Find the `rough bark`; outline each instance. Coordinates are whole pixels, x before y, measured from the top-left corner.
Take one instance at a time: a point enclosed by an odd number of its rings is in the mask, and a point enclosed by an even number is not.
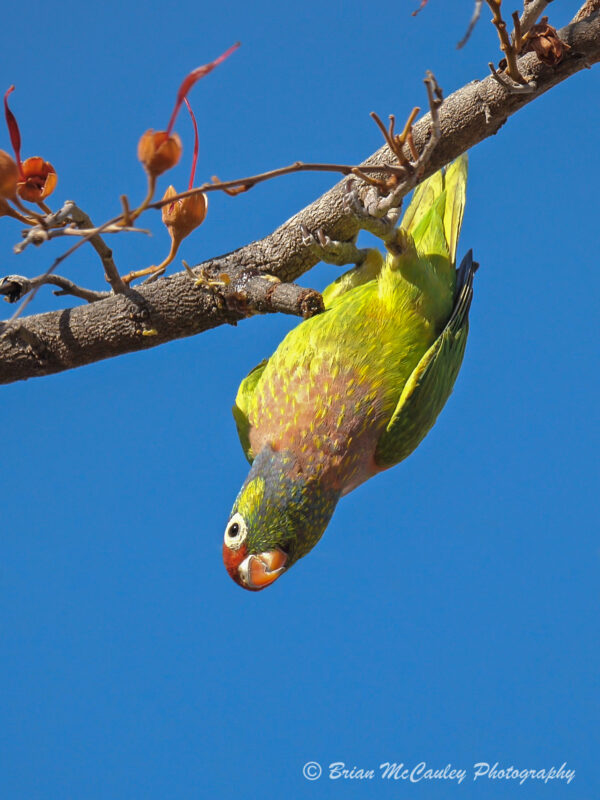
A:
[[[357,221],[343,203],[345,179],[263,239],[197,266],[208,279],[225,273],[230,278],[226,286],[195,285],[185,271],[84,306],[21,318],[0,328],[0,384],[54,373],[125,353],[149,348],[181,337],[190,336],[225,323],[234,323],[249,315],[250,311],[300,313],[309,316],[322,308],[319,294],[289,283],[316,264],[314,252],[302,243],[301,224],[313,231],[321,228],[334,239],[348,240],[357,233]],[[557,67],[544,66],[532,52],[519,59],[519,71],[537,86],[531,93],[510,93],[491,76],[472,82],[447,97],[440,109],[441,137],[425,169],[424,178],[497,131],[512,114],[570,76],[600,60],[600,12],[594,11],[590,17],[574,22],[558,32],[571,48]],[[415,125],[414,140],[420,152],[431,132],[428,114]],[[387,147],[382,147],[364,163],[377,165],[391,160]],[[597,0],[588,0],[588,8],[597,8]],[[281,284],[266,277],[275,276]]]

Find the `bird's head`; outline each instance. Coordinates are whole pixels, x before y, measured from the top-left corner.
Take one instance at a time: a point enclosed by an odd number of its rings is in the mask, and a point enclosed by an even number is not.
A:
[[[317,477],[301,471],[294,456],[288,451],[276,451],[266,446],[257,456],[233,507],[224,535],[223,556],[225,567],[234,581],[244,588],[254,591],[260,590],[271,584],[300,558],[308,553],[320,538],[328,523],[340,495],[338,491],[324,490]]]

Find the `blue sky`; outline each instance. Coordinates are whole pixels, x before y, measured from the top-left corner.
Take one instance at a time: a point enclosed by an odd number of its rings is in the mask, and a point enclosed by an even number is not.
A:
[[[1,716],[0,795],[11,800],[64,798],[335,797],[588,798],[597,793],[598,635],[597,451],[598,269],[597,185],[598,67],[574,77],[524,110],[471,153],[468,201],[459,257],[471,246],[479,263],[466,358],[453,395],[431,434],[410,459],[343,498],[320,545],[272,588],[256,595],[240,591],[225,574],[220,557],[223,527],[247,469],[230,412],[237,385],[253,365],[271,352],[295,320],[281,316],[262,317],[140,354],[2,388],[3,552],[0,567]],[[165,127],[181,77],[240,39],[244,46],[191,93],[201,131],[199,178],[241,176],[302,159],[358,162],[381,144],[368,111],[402,116],[425,99],[421,79],[432,68],[446,93],[487,72],[487,61],[498,58],[496,36],[485,15],[465,50],[456,51],[472,5],[432,1],[416,19],[409,15],[418,2],[378,2],[376,18],[364,3],[274,3],[83,4],[66,1],[60,7],[39,3],[4,8],[1,36],[3,85],[17,85],[10,102],[21,124],[24,155],[43,155],[60,173],[56,201],[73,197],[99,222],[116,212],[120,193],[141,198],[145,183],[134,150],[144,129]],[[263,236],[326,189],[332,178],[312,174],[281,179],[236,198],[212,196],[206,224],[184,244],[180,256],[194,263]],[[326,766],[339,762],[369,770],[387,762],[467,769],[464,783],[330,780]],[[0,231],[3,273],[38,274],[61,249],[58,244],[13,257],[20,226],[5,220]],[[572,784],[472,779],[477,761],[532,770],[566,766],[577,771]],[[155,216],[153,239],[122,236],[112,242],[122,272],[156,262],[169,244]],[[99,262],[82,250],[66,268],[73,279],[102,288]],[[183,114],[176,127],[189,145],[173,177],[180,188],[187,183],[191,126]],[[320,289],[338,273],[320,264],[302,282]],[[578,2],[553,4],[552,22],[568,22]],[[313,783],[301,775],[305,762],[319,761],[326,773]],[[31,310],[57,309],[60,302],[42,290]]]

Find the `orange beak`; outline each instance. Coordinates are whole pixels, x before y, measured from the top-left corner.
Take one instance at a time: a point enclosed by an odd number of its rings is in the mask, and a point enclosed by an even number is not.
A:
[[[257,591],[262,589],[274,582],[285,570],[285,564],[288,557],[282,550],[277,549],[256,555],[250,555],[241,563],[238,570],[239,584],[245,588],[250,590]]]

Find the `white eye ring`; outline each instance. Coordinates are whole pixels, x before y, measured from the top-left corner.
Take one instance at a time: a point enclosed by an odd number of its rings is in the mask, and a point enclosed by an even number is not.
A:
[[[225,530],[224,541],[227,547],[236,551],[242,545],[246,538],[247,534],[247,526],[241,514],[237,512],[230,519]]]

